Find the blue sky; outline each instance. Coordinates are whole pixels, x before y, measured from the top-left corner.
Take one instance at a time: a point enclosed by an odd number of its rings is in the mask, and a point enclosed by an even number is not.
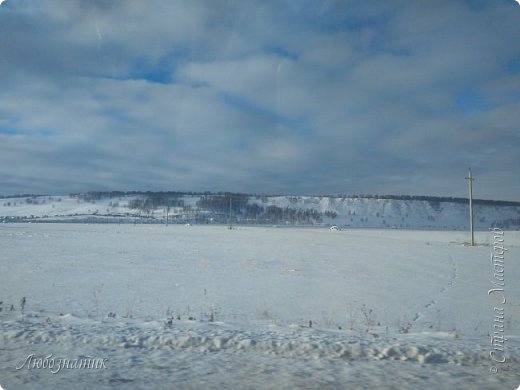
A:
[[[514,0],[378,1],[240,1],[226,0],[196,1],[6,0],[0,7],[0,194],[33,193],[53,194],[97,190],[177,190],[304,194],[412,194],[466,197],[466,172],[470,165],[476,178],[474,193],[477,198],[520,200],[520,7]]]

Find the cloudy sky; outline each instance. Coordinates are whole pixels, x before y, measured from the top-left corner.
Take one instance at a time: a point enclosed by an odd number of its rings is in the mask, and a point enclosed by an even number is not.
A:
[[[520,200],[520,6],[513,0],[370,0],[315,1],[311,0],[244,1],[221,0],[6,0],[0,7],[0,195],[23,193],[55,194],[95,190],[177,190],[307,194],[405,194],[467,196],[466,169],[471,166],[476,178],[474,190],[476,198]]]

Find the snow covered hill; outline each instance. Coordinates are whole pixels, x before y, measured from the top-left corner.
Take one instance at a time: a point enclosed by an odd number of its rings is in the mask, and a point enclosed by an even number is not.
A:
[[[467,203],[462,199],[423,197],[359,197],[337,196],[262,196],[221,193],[217,194],[169,193],[93,193],[58,196],[29,196],[4,198],[0,200],[0,222],[95,222],[140,223],[197,223],[212,224],[225,223],[246,224],[340,226],[340,228],[352,227],[421,229],[463,230],[468,228],[469,213]],[[496,226],[503,229],[520,230],[520,202],[477,201],[474,205],[474,221],[476,229],[483,230]]]

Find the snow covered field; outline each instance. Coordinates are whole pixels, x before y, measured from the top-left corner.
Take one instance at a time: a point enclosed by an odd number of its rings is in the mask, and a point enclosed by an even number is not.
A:
[[[6,389],[204,388],[417,389],[516,389],[520,382],[520,232],[504,233],[505,305],[500,293],[487,293],[493,286],[493,233],[477,232],[477,248],[460,245],[468,239],[466,232],[445,232],[360,229],[338,231],[304,228],[241,228],[229,230],[222,226],[35,224],[0,224],[0,384]],[[497,317],[494,307],[501,309],[505,352],[505,363],[491,361],[492,337]],[[59,359],[87,359],[106,359],[101,369],[62,368],[56,374]],[[54,368],[35,368],[38,363],[54,361]]]

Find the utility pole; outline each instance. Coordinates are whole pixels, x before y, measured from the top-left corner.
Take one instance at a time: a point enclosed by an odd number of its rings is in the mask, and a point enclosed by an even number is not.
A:
[[[232,197],[230,192],[229,205],[229,228],[231,231],[232,227]]]
[[[168,222],[169,214],[170,209],[169,200],[167,200],[166,215],[166,226],[168,226]]]
[[[474,240],[474,236],[473,217],[472,196],[472,182],[474,179],[472,176],[471,168],[469,168],[468,175],[469,176],[464,179],[468,180],[469,192],[469,203],[470,221],[471,241],[471,246],[475,246]]]

